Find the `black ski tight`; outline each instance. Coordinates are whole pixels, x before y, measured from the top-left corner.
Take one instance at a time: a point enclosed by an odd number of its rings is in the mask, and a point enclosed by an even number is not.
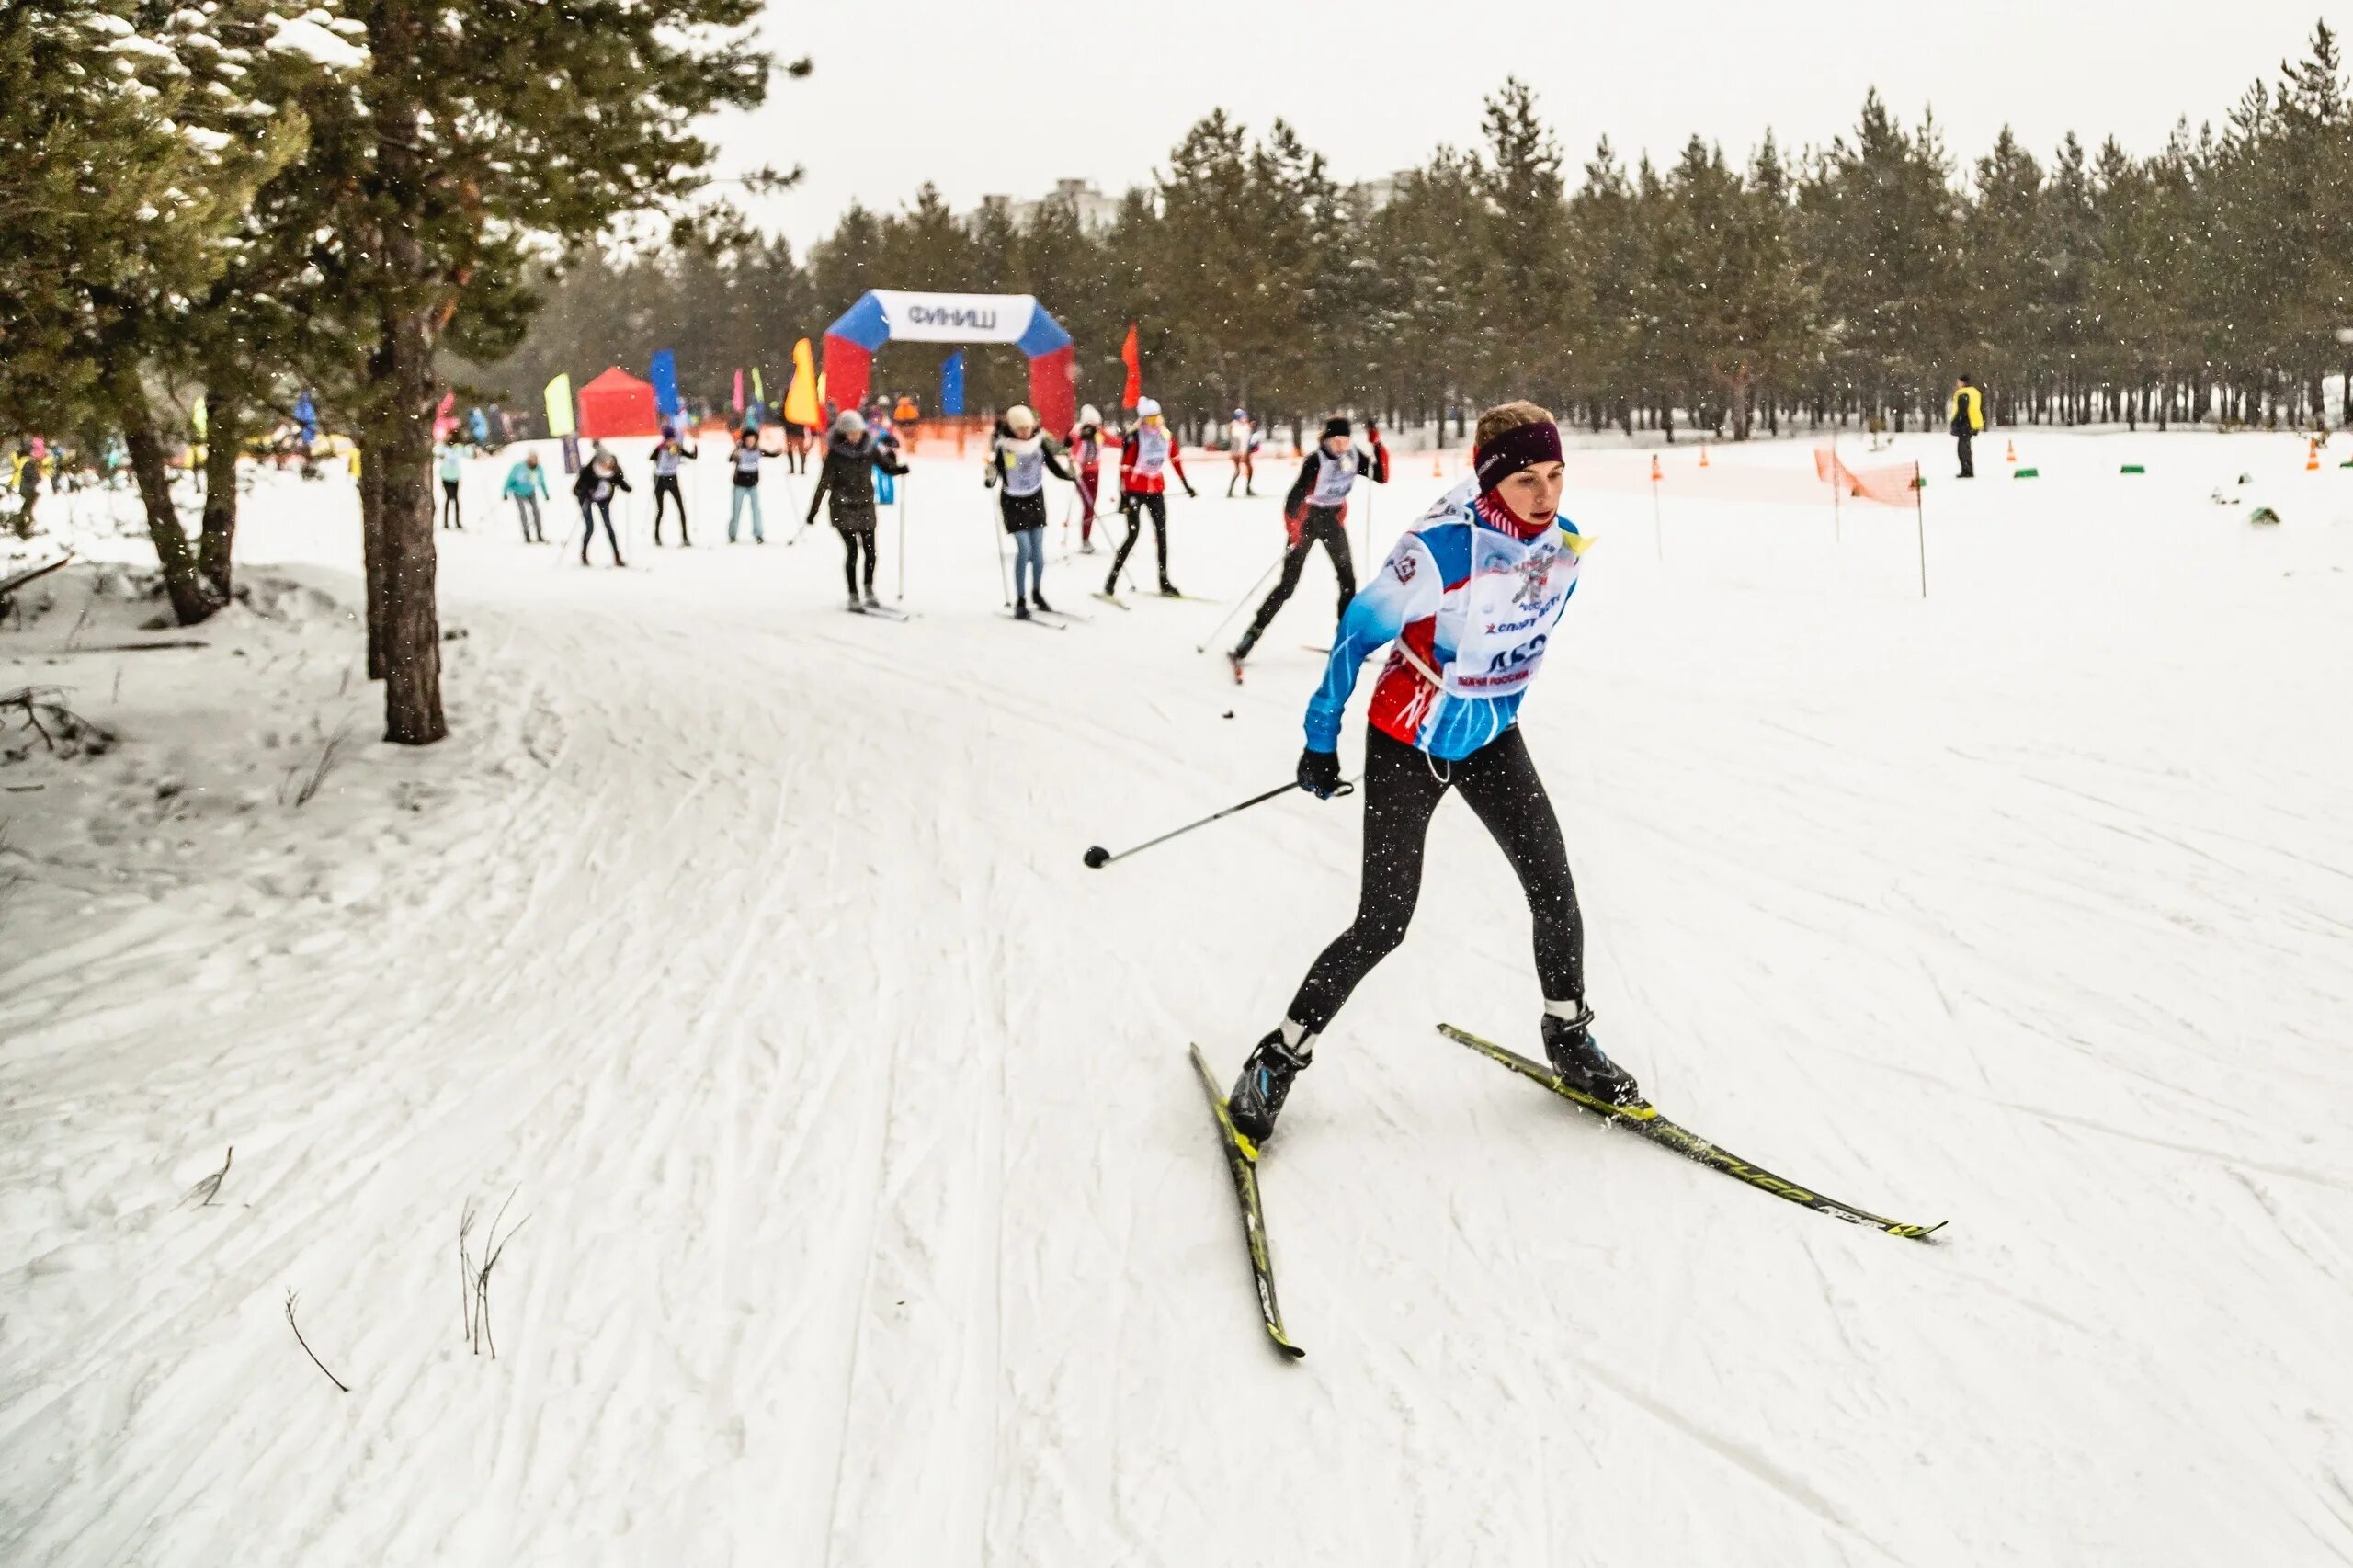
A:
[[[460,504],[460,485],[459,481],[444,480],[442,485],[444,499],[441,513],[441,526],[445,528],[463,528]]]
[[[849,594],[854,597],[858,596],[861,588],[859,562],[863,555],[863,587],[867,593],[871,594],[876,572],[876,531],[870,527],[864,529],[839,529],[845,551],[845,579]]]
[[[690,545],[688,530],[687,514],[679,480],[676,475],[656,475],[654,487],[655,512],[654,522],[654,542],[657,546],[661,545],[663,525],[665,510],[665,497],[676,506],[682,545]]]
[[[1165,584],[1168,579],[1167,513],[1165,494],[1158,493],[1129,492],[1122,494],[1120,507],[1126,517],[1128,531],[1115,556],[1107,583],[1114,592],[1119,576],[1141,536],[1143,511],[1149,511],[1153,521],[1160,580]]]
[[[1325,548],[1339,585],[1338,614],[1344,618],[1356,592],[1356,582],[1348,540],[1338,508],[1311,507],[1306,511],[1298,541],[1287,548],[1279,582],[1259,608],[1236,651],[1245,654],[1258,640],[1296,589],[1308,553],[1318,541]]]
[[[1362,878],[1356,920],[1316,960],[1289,1008],[1289,1018],[1321,1033],[1367,973],[1403,941],[1417,901],[1428,823],[1448,789],[1458,789],[1517,872],[1533,915],[1535,961],[1544,997],[1552,1002],[1583,998],[1582,923],[1558,821],[1517,725],[1470,756],[1449,764],[1430,757],[1373,728],[1367,731]]]

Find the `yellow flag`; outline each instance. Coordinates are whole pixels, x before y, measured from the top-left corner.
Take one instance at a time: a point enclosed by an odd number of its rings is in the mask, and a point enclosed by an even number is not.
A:
[[[784,418],[790,423],[813,428],[820,421],[820,396],[810,339],[802,338],[796,342],[793,350],[793,375],[784,403]]]
[[[546,413],[551,436],[559,437],[574,434],[576,430],[573,393],[569,375],[558,374],[547,385],[545,392]]]
[[[754,399],[765,408],[765,396],[760,369],[756,367],[753,370]]]
[[[191,412],[191,421],[194,433],[200,441],[207,436],[209,420],[206,400],[200,395],[194,403]]]

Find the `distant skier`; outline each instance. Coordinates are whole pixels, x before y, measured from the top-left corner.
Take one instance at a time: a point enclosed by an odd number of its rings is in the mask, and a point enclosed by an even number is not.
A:
[[[526,543],[545,543],[540,501],[551,498],[545,472],[534,451],[510,467],[504,484],[504,494],[517,503]]]
[[[1389,458],[1376,426],[1367,423],[1369,452],[1356,446],[1348,419],[1337,415],[1326,421],[1318,447],[1308,455],[1282,506],[1288,538],[1280,577],[1229,657],[1238,681],[1244,661],[1295,589],[1312,545],[1324,544],[1339,585],[1338,614],[1345,619],[1357,587],[1346,526],[1347,498],[1358,475],[1386,484],[1390,472]]]
[[[1104,590],[1105,597],[1115,596],[1120,574],[1141,537],[1142,514],[1148,510],[1153,519],[1157,559],[1159,592],[1169,597],[1182,597],[1169,577],[1165,474],[1172,469],[1190,499],[1198,495],[1185,473],[1176,445],[1155,400],[1145,396],[1137,404],[1138,425],[1122,438],[1120,510],[1127,519],[1127,534],[1117,551]]]
[[[739,432],[737,443],[732,454],[733,472],[731,507],[727,536],[730,544],[737,541],[739,519],[747,504],[751,513],[753,536],[757,543],[765,543],[759,493],[760,467],[763,456],[757,427],[748,425]]]
[[[999,487],[999,502],[1004,528],[1015,540],[1014,613],[1017,619],[1029,619],[1033,609],[1051,612],[1051,607],[1042,598],[1043,536],[1047,517],[1043,488],[1047,472],[1068,482],[1074,479],[1038,426],[1033,412],[1023,404],[1008,409],[992,443],[984,483]]]
[[[868,433],[876,450],[888,455],[893,465],[899,464],[901,457],[901,434],[892,416],[892,403],[886,396],[878,393],[867,420]],[[888,506],[896,502],[895,478],[906,472],[904,466],[880,467],[881,476],[876,486],[877,506]]]
[[[1269,1137],[1296,1074],[1312,1063],[1314,1041],[1364,976],[1402,941],[1417,900],[1427,824],[1447,790],[1457,788],[1514,867],[1533,913],[1535,962],[1544,998],[1541,1032],[1550,1064],[1572,1088],[1612,1104],[1635,1104],[1640,1089],[1594,1042],[1582,969],[1583,928],[1560,825],[1516,722],[1520,703],[1576,585],[1581,536],[1558,512],[1563,480],[1560,431],[1549,412],[1523,401],[1487,410],[1477,422],[1473,477],[1449,493],[1399,540],[1378,576],[1351,604],[1306,717],[1299,786],[1324,800],[1340,789],[1339,731],[1362,662],[1384,644],[1394,644],[1370,699],[1362,783],[1365,796],[1361,883],[1355,920],[1314,961],[1280,1023],[1254,1048],[1229,1097],[1233,1124],[1253,1141]]]
[[[1078,422],[1067,437],[1066,444],[1073,468],[1080,517],[1080,553],[1094,553],[1091,536],[1099,488],[1102,449],[1106,443],[1100,413],[1090,403],[1079,410]]]
[[[699,449],[686,444],[676,432],[667,432],[650,455],[654,475],[654,514],[652,542],[659,549],[666,501],[676,505],[679,518],[682,549],[690,547],[688,520],[679,478],[682,462],[699,458]]]
[[[574,493],[580,505],[584,524],[581,555],[583,566],[590,565],[589,551],[595,533],[597,517],[601,517],[616,567],[624,566],[612,520],[611,506],[615,493],[632,491],[615,457],[598,442],[575,482]]]
[[[1958,378],[1950,403],[1950,430],[1955,438],[1959,466],[1958,479],[1973,479],[1972,438],[1984,428],[1983,394],[1974,385],[1971,377],[1964,374]]]
[[[831,495],[829,519],[842,539],[845,551],[845,574],[849,609],[858,612],[880,604],[873,586],[876,569],[874,472],[903,474],[905,471],[893,454],[883,450],[870,437],[866,418],[855,409],[845,409],[837,415],[810,501],[806,522],[814,524],[820,503]]]
[[[463,475],[463,455],[461,448],[455,441],[445,441],[436,449],[438,474],[444,496],[440,525],[442,529],[463,529],[460,504],[460,485]]]
[[[796,423],[788,422],[786,427],[788,473],[803,475],[807,471],[808,459],[815,439],[815,432],[808,426]]]
[[[1245,409],[1236,407],[1227,431],[1228,452],[1233,465],[1226,498],[1233,498],[1234,484],[1238,482],[1244,484],[1245,497],[1255,496],[1255,456],[1260,443],[1259,433]]]

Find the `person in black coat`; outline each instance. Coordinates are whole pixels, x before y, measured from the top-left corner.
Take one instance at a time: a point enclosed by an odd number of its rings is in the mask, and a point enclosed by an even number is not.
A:
[[[574,494],[580,506],[585,527],[581,550],[583,566],[590,564],[589,547],[594,538],[597,517],[601,517],[616,566],[624,566],[611,518],[611,503],[616,491],[629,491],[632,489],[620,470],[618,460],[599,444],[587,463],[584,464],[574,486]]]
[[[858,611],[880,603],[874,591],[876,511],[873,474],[876,470],[896,476],[908,472],[893,453],[879,447],[869,434],[865,418],[855,410],[844,410],[835,419],[805,519],[813,525],[821,503],[830,497],[829,519],[843,540],[848,608]]]

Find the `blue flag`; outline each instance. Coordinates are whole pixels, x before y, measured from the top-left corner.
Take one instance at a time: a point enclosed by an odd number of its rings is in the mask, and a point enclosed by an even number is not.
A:
[[[314,443],[318,436],[315,406],[310,393],[304,390],[299,395],[294,409],[294,416],[301,431],[305,446]]]
[[[961,416],[964,412],[964,353],[961,349],[947,358],[942,363],[940,413],[947,416]]]
[[[664,349],[653,354],[650,366],[650,379],[654,390],[658,413],[666,419],[678,414],[682,407],[673,350]]]

